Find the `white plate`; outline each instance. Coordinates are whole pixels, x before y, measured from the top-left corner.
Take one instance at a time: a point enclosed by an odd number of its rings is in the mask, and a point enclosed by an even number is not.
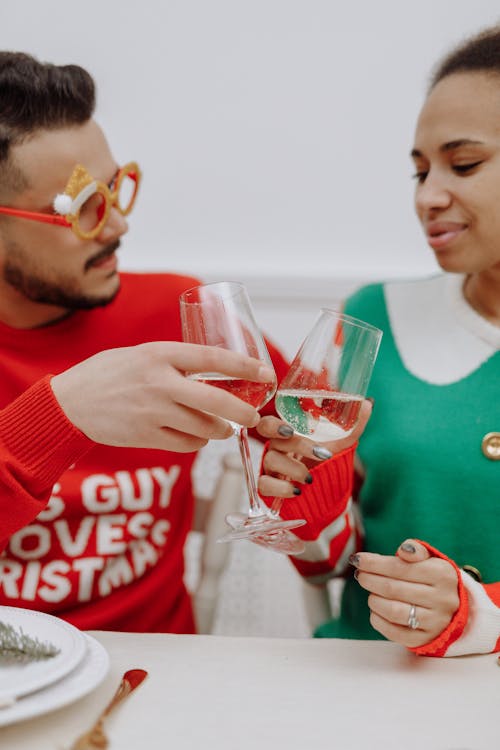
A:
[[[86,655],[80,663],[72,672],[62,679],[46,688],[22,698],[9,708],[0,709],[0,727],[38,716],[65,706],[88,694],[103,681],[109,670],[109,657],[107,652],[101,644],[89,635],[82,634],[87,647]]]
[[[68,623],[56,617],[35,611],[13,607],[0,607],[0,621],[13,626],[17,629],[21,628],[25,634],[49,642],[59,649],[59,653],[52,658],[24,663],[4,664],[0,659],[0,703],[19,698],[49,685],[65,676],[74,669],[83,658],[87,647],[87,643],[83,633]]]

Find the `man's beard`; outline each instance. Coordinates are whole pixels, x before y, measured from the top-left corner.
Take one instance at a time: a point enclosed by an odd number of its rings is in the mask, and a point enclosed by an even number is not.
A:
[[[8,257],[5,262],[3,270],[4,280],[28,299],[34,302],[62,307],[68,310],[87,310],[106,305],[113,301],[120,289],[119,281],[113,291],[104,296],[93,296],[84,294],[68,281],[63,280],[55,282],[45,279],[35,272],[24,269],[21,263],[17,262],[14,258]],[[96,262],[112,255],[118,248],[120,244],[118,240],[89,259],[85,265],[85,271],[89,270]]]

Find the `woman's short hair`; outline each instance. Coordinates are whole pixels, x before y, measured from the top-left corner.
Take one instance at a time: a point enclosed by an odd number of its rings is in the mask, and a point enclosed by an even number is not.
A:
[[[483,30],[468,38],[450,51],[435,67],[431,76],[429,91],[440,81],[451,74],[465,72],[480,72],[500,74],[500,24]]]

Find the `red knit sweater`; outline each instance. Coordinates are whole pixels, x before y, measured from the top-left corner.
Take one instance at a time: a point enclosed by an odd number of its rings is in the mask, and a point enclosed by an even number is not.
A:
[[[194,625],[189,597],[183,583],[183,547],[192,523],[193,502],[190,470],[196,455],[164,451],[107,447],[90,441],[68,421],[52,394],[49,377],[102,350],[159,340],[181,340],[178,300],[180,293],[198,282],[193,278],[158,274],[122,274],[122,290],[110,305],[90,311],[80,311],[56,324],[33,330],[16,330],[0,324],[1,376],[0,383],[0,551],[0,604],[36,609],[59,615],[82,629],[108,629],[138,631],[193,632]],[[270,350],[279,378],[287,368],[282,356],[270,345]]]

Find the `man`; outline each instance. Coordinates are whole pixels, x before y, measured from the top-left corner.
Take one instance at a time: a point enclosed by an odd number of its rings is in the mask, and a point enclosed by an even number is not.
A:
[[[224,391],[184,378],[185,371],[216,371],[253,380],[269,380],[270,372],[258,362],[229,352],[181,343],[178,295],[198,281],[177,275],[117,274],[117,253],[140,182],[140,168],[132,162],[120,170],[93,115],[95,99],[93,80],[81,67],[44,65],[26,54],[3,52],[0,56],[0,518],[0,604],[34,608],[62,616],[81,628],[194,632],[191,606],[183,582],[183,546],[192,521],[191,469],[196,450],[212,438],[225,438],[232,433],[225,419],[253,427],[260,417],[253,408]],[[279,376],[287,365],[275,350],[273,356]]]

